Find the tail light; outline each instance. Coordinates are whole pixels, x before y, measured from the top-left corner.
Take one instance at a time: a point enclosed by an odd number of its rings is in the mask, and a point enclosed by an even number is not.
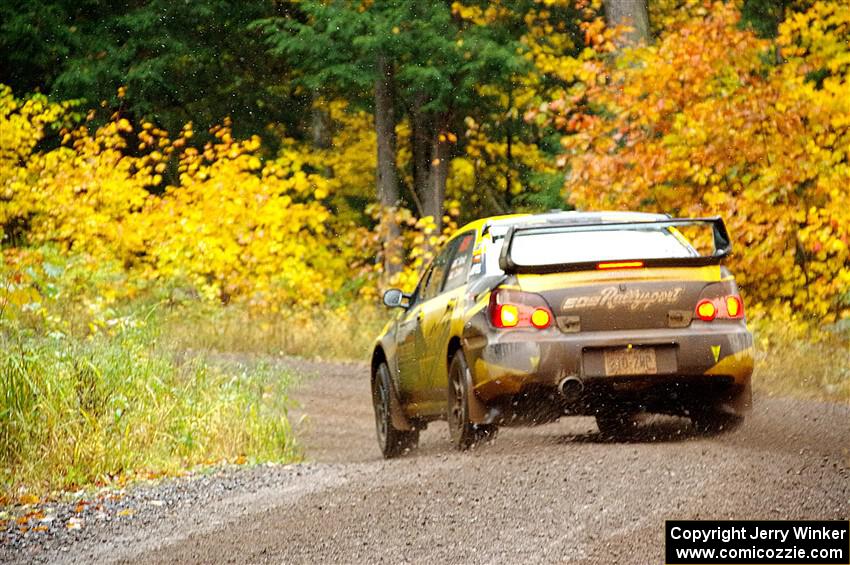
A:
[[[742,300],[739,295],[732,294],[732,295],[701,299],[698,303],[695,310],[695,314],[697,318],[703,321],[709,322],[715,319],[740,319],[744,318],[744,309]]]
[[[731,295],[726,297],[726,312],[730,318],[742,318],[744,309],[743,308],[743,303],[740,297],[736,295]]]
[[[491,293],[489,309],[491,323],[498,328],[514,328],[533,327],[539,329],[546,329],[552,325],[553,317],[551,310],[543,297],[537,294],[505,289],[497,289]]]
[[[698,303],[696,310],[696,314],[698,318],[704,321],[711,321],[715,319],[717,315],[717,308],[713,301],[704,299]]]

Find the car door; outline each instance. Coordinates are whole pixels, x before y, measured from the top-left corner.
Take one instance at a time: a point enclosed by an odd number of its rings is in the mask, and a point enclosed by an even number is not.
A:
[[[442,409],[446,401],[447,379],[447,353],[448,343],[451,337],[452,323],[456,308],[462,299],[469,271],[475,240],[475,231],[456,236],[435,264],[441,268],[442,278],[438,281],[433,279],[428,283],[432,293],[422,304],[422,329],[425,345],[425,353],[420,364],[420,380],[428,383],[427,400],[434,403]],[[434,277],[441,274],[435,269]]]
[[[433,266],[430,266],[424,273],[411,297],[408,309],[399,317],[396,337],[398,372],[398,391],[402,401],[406,403],[421,402],[425,386],[420,381],[420,362],[424,345],[424,338],[421,327],[424,290],[432,274]]]
[[[430,371],[434,349],[430,341],[434,336],[434,309],[438,307],[437,303],[444,279],[447,272],[452,244],[450,244],[432,261],[431,273],[423,288],[422,301],[418,316],[422,340],[421,346],[416,348],[419,355],[419,375],[418,379],[423,389],[423,400],[427,402],[434,402],[434,396],[430,388]],[[427,411],[431,413],[440,408],[432,405]]]

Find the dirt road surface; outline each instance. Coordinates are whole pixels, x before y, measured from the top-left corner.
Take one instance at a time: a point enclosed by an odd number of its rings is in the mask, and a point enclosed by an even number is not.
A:
[[[382,461],[375,441],[366,365],[288,362],[313,374],[295,394],[302,406],[294,412],[310,464],[244,471],[240,478],[137,519],[108,527],[95,525],[78,541],[30,548],[16,556],[24,560],[147,563],[205,562],[296,563],[422,562],[475,563],[560,562],[588,564],[663,564],[664,519],[848,519],[850,512],[850,410],[844,406],[783,398],[757,397],[754,414],[738,431],[710,437],[693,435],[686,420],[661,420],[647,424],[634,440],[622,443],[601,438],[592,419],[570,419],[537,428],[504,429],[495,442],[463,454],[450,450],[444,423],[433,424],[423,435],[419,451],[395,461]]]

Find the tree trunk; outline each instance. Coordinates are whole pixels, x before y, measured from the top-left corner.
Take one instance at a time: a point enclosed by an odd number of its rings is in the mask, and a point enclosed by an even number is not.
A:
[[[633,45],[642,41],[647,42],[649,38],[649,20],[646,0],[604,0],[605,13],[607,22],[610,27],[621,25],[631,26],[631,30],[621,38],[621,46]]]
[[[512,152],[513,138],[512,134],[513,128],[513,88],[509,86],[508,108],[506,126],[506,172],[505,176],[506,188],[505,199],[511,201],[513,196],[512,189],[512,177],[513,157]]]
[[[421,109],[425,102],[425,95],[419,94],[415,97],[414,105],[411,114],[412,132],[412,162],[414,197],[419,217],[425,215],[423,203],[430,191],[429,179],[431,154],[429,133],[430,129],[427,116]]]
[[[396,167],[396,146],[393,91],[394,75],[392,64],[383,56],[379,56],[377,62],[377,78],[375,88],[375,126],[377,138],[377,169],[376,174],[378,198],[381,206],[381,227],[384,255],[383,259],[385,280],[389,280],[401,270],[401,257],[400,232],[395,212],[399,201],[398,179]]]
[[[322,150],[330,149],[332,142],[332,125],[330,113],[324,104],[318,91],[315,91],[312,98],[310,126],[310,135],[312,144],[314,148]],[[327,178],[332,178],[334,173],[331,167],[324,166],[321,174]]]
[[[444,116],[437,121],[431,146],[432,150],[432,156],[430,172],[430,190],[423,202],[426,216],[433,216],[439,234],[442,228],[443,205],[444,201],[448,169],[449,153],[449,143],[446,137],[446,125],[448,121]]]

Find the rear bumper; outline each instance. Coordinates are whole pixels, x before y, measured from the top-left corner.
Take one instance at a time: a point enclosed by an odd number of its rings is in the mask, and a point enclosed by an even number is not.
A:
[[[586,393],[574,407],[576,412],[592,412],[596,402],[639,402],[644,406],[663,406],[665,399],[677,403],[685,397],[691,402],[709,402],[726,405],[728,411],[743,412],[751,405],[750,381],[753,370],[753,338],[742,322],[720,322],[706,323],[694,321],[690,327],[678,329],[624,330],[566,334],[555,328],[547,330],[494,330],[464,340],[476,397],[484,404],[503,404],[505,399],[534,393],[552,396],[559,382],[568,376],[576,376],[584,382]],[[610,377],[603,375],[602,350],[629,346],[652,347],[665,355],[659,355],[658,374]]]

